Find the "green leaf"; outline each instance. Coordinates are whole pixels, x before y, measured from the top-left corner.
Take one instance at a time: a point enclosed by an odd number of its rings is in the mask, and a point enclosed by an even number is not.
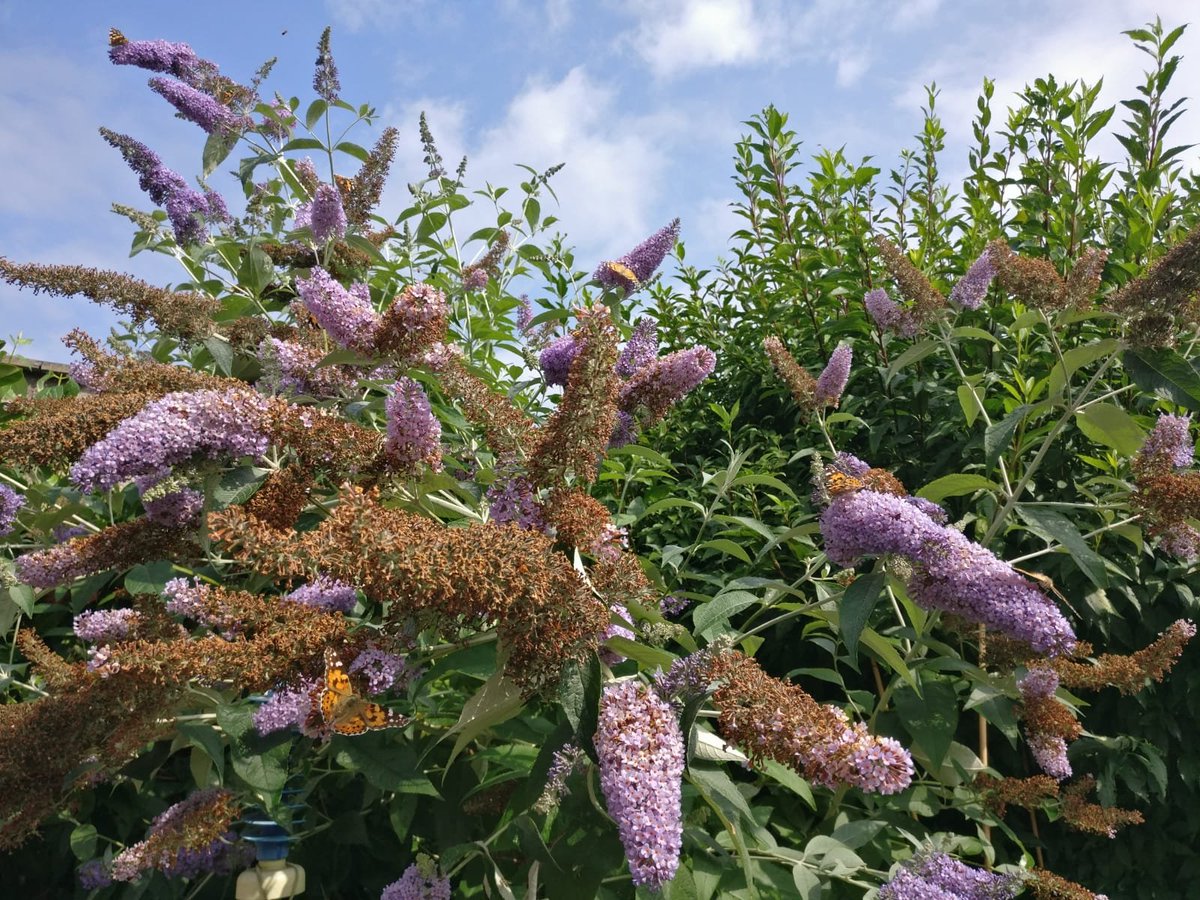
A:
[[[994,423],[986,429],[984,437],[985,460],[988,467],[995,465],[998,460],[1011,443],[1014,434],[1020,424],[1033,408],[1030,404],[1022,404],[1015,409],[1001,421]]]
[[[840,634],[852,664],[856,664],[860,635],[884,589],[887,577],[882,573],[872,573],[858,577],[846,590],[838,606]]]
[[[620,636],[612,636],[605,641],[605,646],[616,653],[638,662],[640,666],[650,671],[654,671],[658,668],[669,669],[670,665],[675,661],[676,657],[664,650]]]
[[[136,596],[140,594],[160,595],[167,581],[175,577],[175,571],[172,563],[165,560],[161,560],[148,564],[140,564],[132,568],[124,579],[124,586],[130,595]]]
[[[1076,424],[1087,437],[1098,443],[1112,448],[1123,456],[1129,457],[1136,454],[1146,439],[1143,431],[1126,411],[1120,407],[1109,403],[1096,403],[1086,407],[1076,414]]]
[[[78,824],[72,831],[69,838],[70,847],[75,857],[80,860],[89,860],[95,856],[98,837],[97,829],[90,823]]]
[[[953,336],[960,338],[969,338],[986,340],[998,346],[1001,342],[993,334],[975,326],[958,326],[953,331]]]
[[[684,507],[703,513],[704,507],[699,503],[693,500],[682,498],[669,497],[655,502],[646,508],[641,517],[648,516],[666,509]]]
[[[427,776],[421,771],[415,754],[410,748],[398,746],[393,735],[381,733],[347,738],[337,753],[337,761],[343,768],[360,771],[372,785],[386,791],[422,795],[441,798],[440,793]]]
[[[966,385],[961,385],[955,390],[964,415],[965,422],[968,427],[972,426],[983,409],[982,397],[978,388]]]
[[[370,153],[362,146],[349,141],[341,141],[333,148],[337,151],[343,152],[353,157],[361,162],[367,162],[370,158]]]
[[[223,782],[225,767],[225,746],[221,737],[214,728],[209,725],[187,722],[177,724],[177,731],[183,736],[194,746],[204,751],[216,767],[220,778]]]
[[[863,629],[860,640],[895,672],[911,685],[917,685],[916,678],[892,643],[872,629],[868,627]]]
[[[234,772],[253,790],[263,796],[270,796],[281,790],[288,779],[287,763],[291,740],[280,741],[272,745],[259,738],[253,724],[253,712],[246,706],[223,706],[217,708],[217,721],[230,740],[231,759]]]
[[[958,721],[958,696],[952,685],[927,675],[922,680],[922,695],[910,687],[902,687],[893,694],[896,708],[905,727],[924,753],[932,770],[936,771],[941,765],[951,744]]]
[[[488,679],[464,705],[458,721],[445,735],[459,734],[449,759],[452,760],[473,740],[489,728],[515,716],[525,707],[519,687],[505,676],[502,669]]]
[[[27,616],[33,616],[36,603],[36,599],[32,586],[23,583],[11,586],[8,590],[8,595],[15,605]]]
[[[730,591],[696,607],[693,613],[694,632],[702,636],[727,625],[729,617],[743,609],[760,602],[760,598],[747,591]]]
[[[1193,410],[1200,410],[1200,375],[1193,366],[1177,352],[1167,349],[1130,349],[1123,354],[1123,363],[1133,381],[1142,389]]]
[[[315,126],[317,122],[326,112],[328,105],[324,99],[315,99],[309,106],[305,114],[305,123],[307,128],[311,130]],[[318,143],[318,147],[313,149],[321,149]]]
[[[734,556],[746,563],[750,563],[751,559],[745,550],[737,543],[729,539],[722,538],[707,541],[699,545],[699,549],[713,549],[725,554]]]
[[[938,349],[938,341],[932,338],[928,338],[910,347],[892,362],[887,371],[887,379],[889,380],[893,377],[902,369],[929,356]]]
[[[601,671],[598,657],[593,653],[582,665],[574,661],[566,667],[560,686],[558,699],[577,739],[590,744],[596,728],[601,687]]]
[[[1052,544],[1061,544],[1088,578],[1100,589],[1108,586],[1108,578],[1103,559],[1091,548],[1070,520],[1058,511],[1045,507],[1018,504],[1017,512],[1035,534]]]
[[[209,135],[202,152],[202,177],[207,179],[229,155],[237,141],[236,136],[225,133],[219,129]]]
[[[1078,347],[1073,348],[1065,352],[1061,362],[1056,363],[1050,374],[1048,381],[1048,394],[1051,399],[1058,397],[1063,391],[1072,374],[1080,368],[1115,352],[1118,346],[1118,340],[1109,338],[1097,341]]]
[[[225,339],[213,335],[204,339],[202,343],[211,355],[219,373],[227,376],[231,375],[234,355],[232,346]]]
[[[813,810],[818,809],[810,786],[808,782],[791,769],[774,760],[766,760],[762,767],[762,771],[771,778],[789,789],[803,800]]]
[[[884,827],[884,823],[877,820],[863,819],[844,823],[837,827],[830,836],[852,850],[858,849],[871,841]]]
[[[269,256],[258,247],[253,246],[244,254],[238,275],[241,284],[250,288],[256,296],[261,296],[262,292],[272,281],[275,274],[274,265]]]
[[[941,477],[927,484],[916,492],[917,496],[933,502],[939,502],[945,498],[950,497],[971,494],[979,490],[999,490],[999,485],[983,476],[972,474],[954,474]]]
[[[225,508],[229,506],[242,504],[249,500],[270,473],[270,470],[257,467],[242,467],[223,474],[213,492],[213,499],[218,508]]]

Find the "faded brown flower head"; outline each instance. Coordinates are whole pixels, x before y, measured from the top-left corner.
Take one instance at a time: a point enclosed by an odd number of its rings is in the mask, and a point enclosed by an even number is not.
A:
[[[1187,620],[1177,620],[1150,645],[1128,656],[1108,653],[1100,655],[1092,665],[1062,658],[1051,660],[1050,664],[1058,674],[1062,684],[1072,688],[1098,690],[1111,685],[1125,694],[1137,693],[1145,687],[1147,680],[1160,682],[1179,658],[1183,649],[1195,634],[1195,626]],[[1088,654],[1092,648],[1085,646],[1077,652],[1080,656]]]
[[[577,349],[562,398],[555,412],[538,433],[528,466],[529,475],[536,484],[551,488],[568,483],[572,477],[576,483],[589,484],[594,480],[616,423],[619,378],[615,370],[618,335],[606,305],[577,311],[577,326],[573,333]]]
[[[876,235],[873,240],[885,267],[895,283],[900,294],[912,304],[911,311],[919,328],[923,327],[946,307],[945,297],[932,285],[927,277],[913,264],[908,255],[903,250],[881,235]]]
[[[819,407],[815,397],[816,381],[806,369],[800,365],[777,337],[771,336],[763,340],[764,349],[776,374],[788,388],[798,406],[807,413],[811,413]]]
[[[1046,869],[1034,869],[1025,879],[1024,884],[1033,900],[1099,900],[1100,896],[1079,884],[1070,881]]]
[[[125,274],[81,266],[66,265],[18,264],[0,256],[0,279],[17,286],[31,288],[35,295],[42,292],[62,296],[81,295],[131,318],[135,327],[150,321],[164,334],[187,340],[198,340],[214,332],[213,316],[222,308],[216,299],[194,292],[174,292],[159,288]]]
[[[430,365],[439,375],[439,383],[447,394],[458,401],[466,418],[481,428],[489,446],[497,456],[523,456],[534,433],[534,423],[526,413],[518,408],[507,395],[492,388],[478,376],[468,370],[460,359],[449,352],[442,352]]]
[[[1174,343],[1178,333],[1200,323],[1200,226],[1197,226],[1141,275],[1128,283],[1111,297],[1107,305],[1108,309],[1125,317],[1128,323],[1127,335],[1132,343],[1141,346],[1169,346]]]
[[[1122,809],[1118,807],[1106,807],[1084,800],[1095,789],[1096,783],[1094,776],[1089,775],[1063,789],[1062,811],[1064,820],[1074,829],[1088,833],[1114,838],[1119,829],[1128,825],[1142,824],[1145,820],[1139,811]]]
[[[74,329],[63,339],[63,343],[82,358],[86,376],[86,388],[105,393],[143,393],[158,397],[176,391],[225,390],[237,382],[195,370],[131,356],[120,356],[104,351],[95,340],[80,329]]]
[[[1099,291],[1103,270],[1109,254],[1109,250],[1089,247],[1085,249],[1072,268],[1065,281],[1063,302],[1066,307],[1077,309],[1084,309],[1092,306]]]
[[[998,778],[985,774],[980,774],[975,778],[974,787],[979,791],[984,805],[1000,819],[1006,814],[1008,806],[1012,805],[1031,810],[1039,808],[1044,802],[1058,798],[1060,791],[1059,781],[1049,775],[1041,774],[1025,778]]]
[[[119,394],[81,394],[73,398],[19,398],[9,401],[6,408],[8,413],[26,417],[10,423],[0,431],[3,443],[2,456],[6,465],[21,466],[41,466],[61,470],[74,463],[85,450],[105,436],[123,420],[141,410],[145,404],[155,399],[154,395],[141,393]]]
[[[1014,253],[1006,241],[999,239],[990,243],[991,258],[997,270],[996,280],[1005,291],[1027,305],[1050,312],[1068,306],[1067,286],[1052,263],[1045,259],[1022,256]],[[1080,271],[1080,291],[1086,282],[1086,271]]]
[[[365,224],[372,210],[378,205],[395,153],[399,133],[395,127],[387,127],[384,131],[352,180],[348,189],[343,192],[343,203],[348,223],[360,226]]]

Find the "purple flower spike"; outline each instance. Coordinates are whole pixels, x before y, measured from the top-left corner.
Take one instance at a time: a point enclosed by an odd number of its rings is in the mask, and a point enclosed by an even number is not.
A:
[[[18,511],[25,505],[25,498],[6,485],[0,484],[0,537],[12,531]]]
[[[618,359],[616,366],[617,374],[627,379],[652,363],[658,354],[657,322],[649,317],[641,317]]]
[[[216,74],[218,70],[216,64],[198,57],[188,44],[168,42],[161,40],[139,40],[113,44],[109,50],[110,61],[116,65],[131,65],[151,71],[169,74],[195,87],[206,78]]]
[[[255,712],[253,719],[255,727],[259,734],[264,736],[274,732],[292,728],[302,729],[313,710],[312,698],[318,686],[317,680],[303,682],[297,687],[270,691],[266,700]]]
[[[815,393],[815,400],[822,405],[837,407],[848,382],[852,360],[852,350],[847,344],[841,344],[833,352],[827,365],[818,378]]]
[[[969,268],[962,278],[955,285],[948,298],[950,302],[962,308],[972,310],[978,309],[982,304],[988,289],[997,271],[991,256],[991,248],[989,245]]]
[[[421,674],[421,669],[409,665],[403,657],[369,646],[359,654],[349,668],[351,674],[364,673],[367,683],[367,692],[372,695],[378,694],[388,690],[403,690]]]
[[[968,866],[941,852],[925,852],[917,855],[904,864],[895,875],[879,892],[879,900],[1011,900],[1023,884],[1019,876],[985,871]]]
[[[607,288],[622,288],[627,295],[636,291],[651,277],[679,239],[680,219],[676,219],[652,235],[628,253],[615,261],[600,263],[592,277]]]
[[[486,496],[490,503],[489,512],[490,520],[497,524],[514,523],[523,529],[545,530],[546,525],[541,507],[537,501],[532,484],[523,476],[518,475],[507,478],[497,477],[488,490]]]
[[[328,240],[341,238],[346,233],[347,221],[340,192],[334,186],[323,183],[318,187],[312,200],[298,209],[295,218],[297,228],[308,227],[315,243],[322,244]]]
[[[318,575],[313,581],[294,590],[285,597],[286,600],[330,611],[349,613],[357,604],[357,591],[353,586],[324,575]]]
[[[369,352],[373,347],[380,319],[369,299],[369,291],[365,285],[356,284],[349,290],[343,287],[324,269],[314,267],[308,279],[298,279],[296,285],[305,307],[336,343],[344,347]]]
[[[542,351],[539,357],[539,364],[545,380],[548,385],[566,386],[569,376],[570,367],[578,351],[577,343],[572,335],[566,335],[556,339]]]
[[[73,627],[76,636],[87,643],[97,644],[123,640],[129,636],[131,629],[138,621],[139,615],[134,609],[124,609],[84,611],[75,617]]]
[[[634,884],[656,889],[673,878],[678,866],[682,834],[681,805],[681,781],[684,765],[683,737],[673,709],[642,683],[634,680],[606,685],[601,700],[595,743],[599,759],[601,787],[611,816],[616,820]]]
[[[911,337],[916,333],[917,323],[911,314],[890,298],[885,289],[877,288],[864,295],[864,304],[869,316],[882,331],[894,331],[905,337]]]
[[[1160,460],[1177,469],[1191,466],[1194,460],[1194,443],[1190,434],[1190,416],[1164,414],[1159,416],[1155,426],[1139,451],[1139,457],[1145,461]]]
[[[182,82],[166,78],[156,77],[149,80],[150,88],[168,101],[177,111],[181,117],[198,125],[207,133],[226,132],[235,130],[240,124],[244,124],[240,118],[212,96]]]
[[[421,462],[426,462],[435,469],[441,469],[440,423],[432,412],[429,400],[419,383],[409,377],[401,377],[392,387],[393,394],[384,402],[387,421],[387,434],[385,449],[393,461],[401,468],[411,467]]]
[[[911,597],[922,606],[943,610],[1029,643],[1038,652],[1053,656],[1072,651],[1076,642],[1072,628],[1050,598],[1035,585],[989,551],[972,542],[959,531],[942,525],[904,498],[871,490],[859,490],[835,496],[820,521],[827,557],[838,564],[850,566],[863,557],[896,554],[906,557],[915,565],[908,587]]]
[[[102,440],[89,448],[72,468],[71,477],[81,490],[109,490],[125,481],[141,476],[157,482],[171,474],[172,467],[199,457],[206,458],[260,456],[266,451],[269,442],[264,423],[267,407],[266,399],[251,391],[237,388],[224,391],[175,392],[151,403],[138,413],[122,422]]]
[[[424,864],[416,863],[409,865],[399,879],[384,888],[380,900],[450,900],[452,890],[449,880],[441,876],[430,860]]]

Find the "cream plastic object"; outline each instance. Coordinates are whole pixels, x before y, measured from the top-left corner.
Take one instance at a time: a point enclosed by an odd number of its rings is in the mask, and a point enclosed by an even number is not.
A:
[[[303,867],[289,863],[285,860],[264,860],[257,863],[255,867],[245,870],[238,876],[235,895],[236,900],[277,900],[299,896],[305,889],[305,873]]]

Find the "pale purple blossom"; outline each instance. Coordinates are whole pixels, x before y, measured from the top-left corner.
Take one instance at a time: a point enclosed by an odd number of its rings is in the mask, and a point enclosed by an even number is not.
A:
[[[93,859],[83,864],[78,870],[77,875],[80,888],[86,891],[98,890],[109,886],[113,883],[111,875],[103,860]]]
[[[632,641],[636,639],[636,635],[627,626],[622,623],[629,615],[625,607],[620,604],[615,603],[609,605],[610,616],[620,621],[611,621],[602,633],[599,639],[603,642],[613,637],[625,638]],[[611,667],[625,660],[625,656],[618,652],[605,647],[601,647],[599,653],[601,660],[607,665]]]
[[[353,586],[322,574],[316,576],[311,582],[295,589],[285,596],[286,600],[332,612],[349,613],[357,604],[357,591]]]
[[[109,48],[109,60],[116,65],[131,65],[151,71],[169,74],[197,87],[204,81],[217,73],[218,69],[216,64],[198,57],[188,44],[154,40],[137,40],[116,44]]]
[[[263,376],[258,384],[266,389],[287,393],[335,396],[354,386],[355,379],[345,368],[335,365],[319,366],[324,354],[317,350],[297,342],[268,336],[259,347],[259,356],[263,364]]]
[[[526,477],[521,475],[503,476],[499,474],[486,493],[486,498],[489,502],[489,519],[497,524],[513,523],[524,529],[544,531],[546,527],[543,511],[537,499],[534,487]]]
[[[366,679],[368,693],[374,695],[389,690],[403,690],[421,674],[421,668],[410,665],[403,657],[369,646],[358,654],[348,671],[352,674],[362,673]]]
[[[1172,524],[1158,535],[1159,545],[1164,551],[1185,561],[1190,561],[1200,556],[1200,533],[1193,527],[1185,522]]]
[[[489,281],[489,276],[487,271],[482,268],[469,268],[463,273],[462,280],[462,285],[464,290],[469,291],[479,291],[485,289]]]
[[[341,86],[338,71],[331,51],[330,42],[331,28],[327,26],[324,30],[318,44],[318,56],[315,66],[313,86],[315,92],[328,103],[334,103],[338,101]]]
[[[113,859],[111,873],[113,881],[129,882],[136,880],[145,870],[154,869],[169,877],[192,878],[208,872],[227,873],[241,867],[254,857],[249,846],[237,841],[234,833],[229,831],[203,846],[189,846],[185,843],[187,835],[187,819],[190,814],[214,803],[225,790],[220,788],[207,788],[195,792],[184,800],[172,806],[155,818],[148,831],[148,836],[170,831],[178,834],[179,846],[171,851],[163,851],[158,857],[152,854],[151,845],[144,841],[126,848]]]
[[[433,412],[428,398],[419,383],[412,378],[402,377],[393,384],[391,394],[385,401],[385,410],[387,421],[386,451],[393,462],[401,468],[411,467],[421,462],[425,462],[438,471],[441,467],[441,426]]]
[[[554,753],[544,789],[533,807],[535,811],[545,814],[557,807],[562,797],[570,793],[566,783],[573,772],[586,757],[582,749],[573,743],[568,743]]]
[[[522,334],[526,334],[532,326],[532,322],[534,313],[532,305],[527,296],[522,296],[519,302],[517,318],[517,327]]]
[[[593,274],[594,279],[609,288],[623,288],[626,294],[630,294],[642,287],[658,268],[678,241],[680,222],[676,219],[656,232],[625,255],[613,262],[602,262]]]
[[[693,602],[687,598],[679,595],[665,595],[660,600],[659,605],[660,613],[665,617],[669,617],[678,615],[686,610]]]
[[[968,866],[941,852],[926,851],[905,862],[889,882],[882,887],[879,893],[879,900],[1011,900],[1023,884],[1020,876],[993,872]]]
[[[177,111],[181,117],[198,125],[207,133],[230,132],[245,124],[244,120],[219,102],[216,98],[181,81],[158,77],[149,79],[150,88],[168,101]]]
[[[17,514],[25,504],[25,498],[6,485],[0,483],[0,536],[7,534],[13,530]]]
[[[199,621],[205,620],[207,614],[205,601],[211,589],[208,585],[196,583],[184,576],[166,581],[162,592],[166,610],[175,615]]]
[[[917,331],[918,323],[911,313],[892,300],[884,288],[870,290],[864,297],[864,305],[870,317],[882,331],[895,331],[904,337],[912,337]]]
[[[298,686],[269,691],[266,699],[255,712],[253,718],[255,727],[260,735],[266,735],[274,732],[294,728],[303,730],[313,711],[313,699],[320,683],[315,679],[310,679],[301,682]]]
[[[81,525],[71,525],[64,523],[53,527],[51,534],[56,543],[64,543],[76,537],[82,536],[90,533],[90,529]]]
[[[852,361],[852,350],[847,344],[841,344],[832,353],[828,363],[817,380],[814,397],[818,404],[837,407],[848,382]]]
[[[346,233],[347,219],[343,206],[341,194],[336,187],[323,183],[317,189],[311,200],[298,208],[295,217],[295,227],[300,228],[309,228],[315,243],[322,244],[328,240],[341,238]]]
[[[949,301],[962,308],[972,310],[978,309],[982,304],[988,289],[997,271],[991,256],[991,249],[989,245],[972,264],[961,279],[956,283],[949,295]]]
[[[148,519],[156,524],[172,527],[183,527],[194,522],[204,508],[204,494],[194,489],[185,487],[180,490],[158,495],[150,499],[142,498]]]
[[[451,900],[451,886],[448,879],[440,875],[435,866],[428,862],[425,866],[415,863],[408,866],[400,878],[383,889],[380,900]]]
[[[312,269],[309,279],[297,279],[296,284],[305,308],[336,343],[343,347],[369,352],[373,347],[380,320],[370,300],[367,285],[355,284],[348,291],[326,271],[320,267]]]
[[[94,644],[120,641],[128,638],[133,627],[138,623],[140,616],[137,611],[127,608],[106,610],[91,610],[82,612],[74,618],[73,629],[76,636],[85,642]]]
[[[644,405],[650,412],[652,419],[656,420],[666,413],[668,409],[701,383],[715,369],[716,357],[711,349],[700,346],[674,352],[654,360],[622,385],[619,391],[619,404],[622,409],[631,412]]]
[[[125,481],[141,476],[158,481],[170,475],[173,467],[197,458],[261,457],[270,443],[265,429],[266,399],[250,390],[234,388],[224,391],[208,390],[167,394],[124,421],[84,453],[71,469],[72,480],[83,490],[109,490]]]
[[[554,340],[542,351],[539,357],[539,366],[542,371],[544,379],[548,385],[566,386],[569,378],[570,368],[578,352],[577,342],[572,335],[565,335]]]
[[[835,496],[819,520],[828,558],[835,563],[851,567],[863,556],[904,555],[915,567],[908,585],[910,596],[922,606],[943,610],[1027,642],[1039,652],[1054,656],[1072,650],[1076,639],[1068,622],[1049,597],[1006,563],[953,528],[945,527],[900,497],[871,490],[860,490]]]
[[[652,363],[657,356],[658,348],[657,321],[645,315],[639,320],[621,353],[616,364],[616,373],[627,379]]]
[[[684,765],[684,741],[674,710],[641,682],[630,680],[606,685],[601,698],[595,744],[599,760],[600,782],[608,810],[616,822],[634,884],[656,889],[673,878],[678,866],[682,835],[681,782]]]
[[[1162,414],[1158,419],[1139,452],[1139,459],[1146,462],[1155,461],[1177,468],[1185,468],[1193,464],[1195,446],[1190,434],[1190,416],[1182,415]]]
[[[1043,733],[1031,733],[1025,737],[1031,753],[1039,767],[1044,773],[1060,781],[1070,778],[1073,771],[1067,756],[1067,745],[1065,739],[1061,736]]]
[[[1052,668],[1045,666],[1038,666],[1029,670],[1018,682],[1018,688],[1023,701],[1027,703],[1032,699],[1046,699],[1054,697],[1060,682],[1059,676]]]
[[[275,101],[270,105],[275,117],[265,116],[259,126],[260,130],[271,137],[281,140],[287,138],[297,121],[295,115],[287,102],[277,96]]]
[[[627,445],[637,440],[638,428],[636,420],[632,414],[624,410],[618,410],[613,432],[609,440],[609,449],[616,449]]]

